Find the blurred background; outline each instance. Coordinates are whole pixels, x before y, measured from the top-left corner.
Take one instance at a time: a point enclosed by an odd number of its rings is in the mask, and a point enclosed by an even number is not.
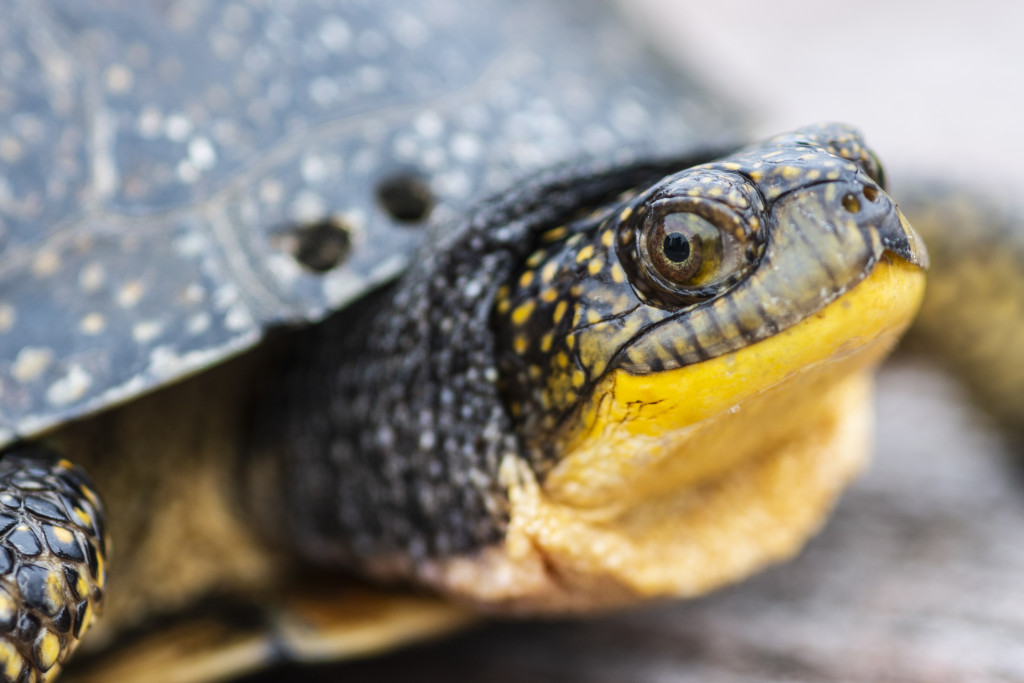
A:
[[[994,188],[1019,192],[1024,185],[1020,120],[1024,104],[1024,44],[1019,35],[1024,23],[1024,4],[987,0],[965,3],[937,0],[933,2],[864,0],[853,3],[809,3],[796,0],[708,2],[661,0],[622,0],[618,5],[664,54],[704,78],[706,83],[749,110],[755,134],[769,134],[819,120],[842,120],[861,126],[893,176],[925,174],[959,179]]]

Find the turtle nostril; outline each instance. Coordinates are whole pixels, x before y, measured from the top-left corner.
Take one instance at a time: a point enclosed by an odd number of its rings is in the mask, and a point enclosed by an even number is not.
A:
[[[864,186],[863,193],[865,198],[874,203],[877,200],[879,192],[877,188],[870,186]]]
[[[855,195],[851,194],[845,194],[841,200],[844,208],[851,213],[857,213],[860,209],[860,203]]]
[[[388,214],[397,221],[404,223],[418,223],[427,219],[433,207],[434,198],[428,183],[422,178],[410,173],[405,173],[382,180],[377,188],[377,199]]]

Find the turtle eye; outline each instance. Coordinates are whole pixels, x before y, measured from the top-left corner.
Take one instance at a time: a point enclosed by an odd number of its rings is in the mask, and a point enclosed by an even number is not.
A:
[[[672,293],[700,297],[709,295],[720,285],[739,274],[744,264],[742,243],[728,230],[720,228],[703,216],[687,211],[654,214],[647,223],[639,241],[641,259],[648,274],[655,282]]]

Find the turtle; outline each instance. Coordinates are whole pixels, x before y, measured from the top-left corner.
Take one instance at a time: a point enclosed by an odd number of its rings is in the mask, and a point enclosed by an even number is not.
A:
[[[730,107],[649,52],[603,4],[575,2],[390,3],[385,6],[340,0],[315,5],[18,2],[0,29],[0,238],[0,439],[8,447],[0,459],[0,679],[54,681],[82,640],[85,660],[67,671],[72,680],[216,680],[282,659],[311,660],[365,653],[459,626],[476,609],[497,614],[582,613],[657,599],[696,596],[792,555],[815,530],[868,451],[869,373],[892,348],[920,305],[928,257],[921,240],[886,190],[881,164],[857,130],[841,124],[817,124],[744,146]],[[442,598],[401,591],[425,586]]]

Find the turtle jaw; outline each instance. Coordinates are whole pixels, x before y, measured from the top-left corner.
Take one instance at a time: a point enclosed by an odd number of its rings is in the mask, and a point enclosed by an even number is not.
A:
[[[839,492],[861,467],[869,449],[871,372],[890,350],[917,310],[923,291],[924,276],[920,268],[888,252],[865,280],[815,314],[762,342],[698,364],[643,376],[615,370],[602,381],[581,418],[588,426],[573,441],[561,462],[540,481],[524,461],[509,455],[500,472],[510,500],[510,521],[504,542],[473,557],[439,561],[425,569],[428,578],[450,592],[503,609],[533,611],[604,608],[652,598],[694,596],[744,577],[767,564],[790,557],[819,527]]]

